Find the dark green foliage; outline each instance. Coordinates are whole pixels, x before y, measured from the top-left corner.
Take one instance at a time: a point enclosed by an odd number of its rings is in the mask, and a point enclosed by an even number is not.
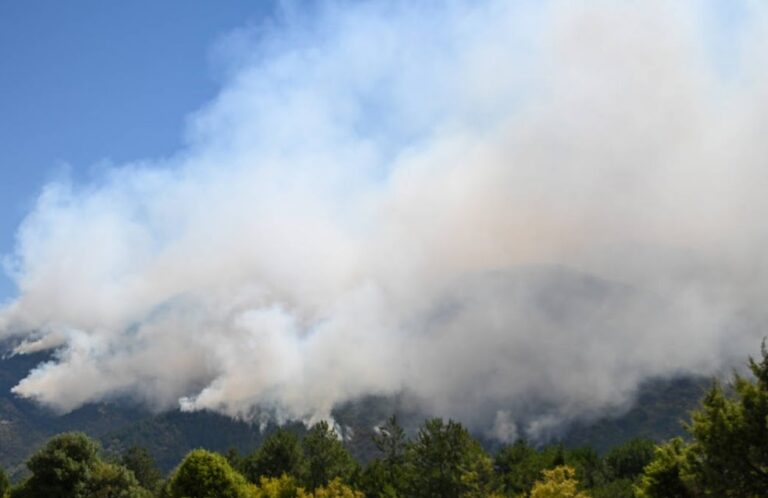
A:
[[[131,471],[123,466],[101,462],[99,462],[93,470],[89,480],[86,483],[84,496],[91,498],[150,498],[152,495],[149,491],[141,487]]]
[[[371,462],[363,471],[359,479],[358,486],[367,498],[391,498],[401,496],[397,488],[403,488],[405,484],[404,478],[397,481],[393,482],[385,465],[382,460],[377,459]]]
[[[247,498],[249,494],[246,479],[232,468],[223,456],[199,448],[189,453],[172,476],[168,488],[169,498]]]
[[[572,467],[576,470],[576,477],[583,487],[592,488],[602,484],[606,481],[604,460],[603,462],[594,449],[586,447],[567,450],[562,450],[566,464]],[[557,466],[562,464],[554,464]]]
[[[406,451],[408,447],[408,441],[404,430],[399,424],[397,418],[394,414],[384,424],[377,428],[377,432],[372,437],[380,456],[371,462],[363,472],[360,481],[360,487],[368,498],[404,496],[406,485]]]
[[[679,438],[657,449],[654,459],[646,468],[639,487],[639,495],[646,497],[678,496],[757,497],[768,496],[768,352],[763,341],[761,360],[757,361],[750,358],[749,365],[754,381],[735,374],[730,396],[716,381],[702,401],[700,408],[692,413],[690,424],[686,426],[692,437],[691,443],[687,445]]]
[[[381,459],[391,479],[395,480],[399,478],[398,473],[402,471],[402,467],[405,461],[407,445],[407,440],[404,429],[399,424],[396,416],[392,415],[383,425],[379,427],[379,433],[373,436],[374,443],[381,454]]]
[[[481,496],[487,491],[490,485],[492,470],[490,459],[485,454],[477,441],[473,440],[462,425],[451,420],[446,424],[440,419],[432,419],[425,422],[416,439],[408,448],[407,463],[409,475],[408,496],[430,498],[434,497],[453,498],[472,495]]]
[[[237,448],[230,447],[223,454],[228,463],[235,469],[239,470],[242,465],[244,459]]]
[[[79,498],[88,496],[85,491],[87,482],[90,478],[94,468],[98,462],[98,444],[81,433],[65,433],[50,439],[46,446],[31,457],[27,465],[32,474],[25,487],[30,496],[66,498]]]
[[[497,453],[493,463],[496,475],[504,492],[512,495],[525,493],[529,492],[535,481],[539,479],[543,470],[555,467],[555,461],[560,459],[562,450],[558,447],[547,448],[539,452],[523,440],[519,440],[512,445],[505,446]]]
[[[25,480],[20,483],[12,487],[9,496],[12,498],[35,498],[29,490],[27,486],[28,480]]]
[[[10,482],[7,475],[4,470],[0,467],[0,497],[4,497],[9,492],[11,487]]]
[[[263,435],[257,425],[235,420],[228,417],[210,412],[171,412],[158,415],[148,415],[127,427],[107,435],[105,445],[118,453],[125,447],[136,446],[145,447],[154,456],[161,471],[170,472],[188,452],[197,448],[202,448],[223,453],[233,448],[241,452],[250,452],[263,441]]]
[[[562,443],[554,447],[554,456],[551,464],[552,468],[565,465],[565,453],[563,444]]]
[[[399,424],[396,416],[392,415],[383,425],[379,427],[378,433],[373,436],[373,440],[381,455],[381,464],[385,478],[384,489],[391,489],[392,493],[402,494],[404,490],[406,451],[407,451],[408,443],[404,429]]]
[[[707,494],[721,496],[768,496],[768,352],[763,342],[762,359],[758,362],[750,358],[749,365],[755,381],[736,375],[732,385],[733,397],[728,397],[720,385],[715,383],[702,402],[701,408],[692,414],[692,423],[687,427],[693,438],[688,460],[688,470],[697,487]]]
[[[347,481],[356,470],[356,464],[339,439],[336,432],[324,420],[312,426],[302,442],[302,447],[306,464],[303,482],[308,489],[313,490],[318,487],[327,485],[333,479],[337,477]]]
[[[10,495],[16,498],[45,498],[54,496],[58,498],[147,498],[151,496],[150,492],[140,486],[132,471],[121,465],[103,462],[98,455],[99,447],[97,443],[81,433],[65,433],[51,439],[46,446],[32,456],[27,464],[32,476],[15,488]]]
[[[696,496],[692,491],[685,478],[686,469],[687,447],[681,438],[675,438],[668,443],[657,448],[652,462],[647,466],[641,479],[637,495],[642,498],[692,498]]]
[[[145,448],[137,446],[133,446],[126,451],[121,457],[120,462],[124,467],[131,471],[140,485],[148,490],[154,491],[158,488],[163,477],[157,468],[153,458]]]
[[[590,489],[588,494],[593,498],[635,498],[634,481],[627,479],[618,479]]]
[[[603,459],[590,447],[567,449],[560,445],[545,447],[539,451],[520,439],[515,444],[502,447],[494,457],[494,470],[501,489],[505,494],[520,495],[530,492],[534,482],[540,479],[543,471],[565,464],[575,469],[577,479],[583,487],[594,491],[595,496],[632,496],[632,479],[640,473],[646,461],[634,454],[638,452],[642,455],[648,445],[653,452],[653,443],[639,440]],[[618,466],[621,470],[622,476],[614,476],[612,468]]]
[[[284,474],[297,478],[301,477],[304,466],[304,458],[301,445],[296,435],[287,429],[280,428],[267,439],[258,450],[244,458],[240,463],[240,469],[248,480],[258,485],[260,477],[279,477]]]
[[[656,445],[652,440],[638,438],[629,441],[621,445],[614,448],[607,453],[604,459],[607,473],[611,480],[624,479],[634,479],[640,475],[653,458]]]

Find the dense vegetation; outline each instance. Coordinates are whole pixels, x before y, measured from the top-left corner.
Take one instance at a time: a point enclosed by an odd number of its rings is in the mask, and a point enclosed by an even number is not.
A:
[[[166,475],[194,448],[203,448],[224,453],[231,447],[246,455],[259,447],[276,428],[271,426],[262,431],[258,425],[245,423],[211,412],[179,412],[153,413],[128,400],[87,405],[63,416],[55,414],[27,400],[15,396],[9,391],[38,364],[51,359],[46,354],[16,355],[0,359],[0,464],[16,481],[29,474],[25,463],[36,449],[42,447],[49,438],[64,432],[83,432],[101,443],[104,452],[116,456],[135,446],[146,448],[155,459],[160,470]],[[638,437],[661,441],[685,434],[679,420],[687,418],[690,411],[696,407],[710,381],[703,378],[682,377],[670,379],[654,379],[642,385],[634,407],[626,413],[606,413],[603,418],[572,426],[560,439],[566,447],[592,446],[601,455],[620,444]],[[405,400],[398,397],[367,397],[335,408],[332,416],[344,430],[344,445],[358,462],[367,464],[378,456],[378,450],[373,440],[373,428],[393,413],[398,414],[398,421],[410,435],[415,435],[426,417]],[[488,452],[495,453],[498,449],[498,442],[485,439],[481,443]],[[288,426],[299,438],[306,430],[302,423]]]
[[[602,456],[590,447],[572,448],[556,445],[537,448],[521,440],[488,454],[459,422],[427,419],[411,439],[393,416],[380,426],[372,438],[378,457],[363,466],[349,454],[333,427],[321,421],[299,435],[289,429],[280,429],[270,435],[254,452],[241,456],[236,450],[222,454],[201,449],[192,450],[165,479],[146,450],[135,446],[117,456],[102,453],[97,442],[81,433],[63,433],[52,438],[26,462],[30,476],[12,487],[6,475],[0,472],[0,496],[15,498],[261,498],[402,497],[425,498],[493,497],[647,497],[768,497],[768,353],[764,347],[760,361],[749,360],[752,378],[736,375],[727,390],[715,382],[686,426],[690,439],[675,438],[658,446],[648,439],[635,439],[613,448]]]

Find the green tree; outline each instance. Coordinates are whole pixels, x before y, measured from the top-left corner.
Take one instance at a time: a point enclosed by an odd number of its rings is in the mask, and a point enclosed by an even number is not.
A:
[[[12,487],[8,496],[11,498],[36,498],[31,493],[28,487],[28,479],[13,486]]]
[[[259,482],[258,488],[256,489],[255,498],[305,498],[308,496],[304,490],[297,483],[295,478],[285,474],[279,477],[262,477]]]
[[[605,469],[604,462],[592,447],[580,447],[563,451],[565,464],[575,469],[577,479],[585,488],[592,488],[600,485],[606,483]],[[640,471],[643,471],[641,466]]]
[[[689,454],[689,470],[694,480],[704,493],[723,497],[730,496],[748,497],[768,495],[768,352],[763,341],[761,361],[749,360],[749,366],[754,380],[735,374],[732,384],[732,396],[727,396],[720,384],[715,383],[703,400],[701,408],[692,413],[692,423],[686,427],[694,439]]]
[[[676,439],[658,449],[653,460],[646,468],[638,489],[638,494],[644,497],[677,496],[759,497],[768,496],[768,353],[764,340],[761,349],[762,356],[758,362],[751,357],[748,363],[753,379],[736,374],[727,392],[718,381],[714,383],[703,399],[699,408],[691,414],[691,423],[685,427],[693,438],[687,446],[682,440]]]
[[[162,476],[156,465],[154,460],[146,448],[138,446],[133,446],[125,451],[121,457],[120,463],[133,473],[139,484],[146,489],[153,491],[158,489],[162,480]]]
[[[653,460],[656,444],[649,439],[637,438],[629,441],[619,446],[613,448],[605,455],[604,460],[605,465],[608,476],[611,480],[626,479],[635,479],[643,473],[643,469]]]
[[[297,478],[301,476],[304,464],[304,458],[300,442],[294,432],[281,428],[274,433],[253,453],[242,460],[240,468],[247,479],[254,483],[259,483],[262,477],[279,477],[284,474]]]
[[[131,471],[120,465],[98,462],[94,468],[85,486],[85,490],[84,495],[90,498],[149,498],[152,496],[151,492],[141,486]]]
[[[254,498],[365,498],[362,493],[353,489],[344,483],[338,478],[332,480],[325,486],[319,487],[311,493],[306,492],[303,488],[299,487],[293,477],[284,474],[278,478],[263,477],[255,491]]]
[[[589,489],[589,493],[592,498],[635,498],[635,487],[632,480],[628,479],[620,479],[616,480],[610,481],[599,486]]]
[[[366,495],[372,498],[379,497],[387,497],[403,495],[405,483],[405,460],[408,443],[404,430],[399,424],[396,416],[392,415],[383,425],[377,428],[378,432],[373,437],[373,441],[380,453],[380,458],[367,467],[362,478],[365,487]]]
[[[34,454],[26,464],[32,474],[20,491],[24,496],[39,497],[76,498],[87,498],[86,486],[94,469],[99,462],[98,455],[99,447],[97,443],[81,433],[65,433],[52,438],[47,442],[46,446]]]
[[[303,451],[306,463],[304,481],[307,487],[311,490],[327,485],[330,481],[338,477],[344,480],[348,480],[356,470],[356,464],[339,439],[336,432],[324,420],[312,426],[302,442]]]
[[[403,474],[403,480],[395,483],[392,482],[388,471],[383,461],[379,459],[375,459],[366,466],[361,475],[357,484],[367,498],[395,498],[399,496],[404,496],[396,488],[405,488],[405,477]]]
[[[636,491],[637,496],[641,498],[692,498],[696,496],[691,490],[690,484],[686,482],[687,466],[687,455],[688,449],[682,439],[676,438],[665,444],[656,448],[653,460],[646,466]]]
[[[168,485],[169,498],[247,498],[253,494],[246,479],[232,468],[223,456],[201,449],[190,451],[174,473]]]
[[[233,447],[229,447],[223,455],[232,468],[242,471],[241,469],[244,458],[240,453],[238,449]]]
[[[0,498],[4,498],[10,491],[11,487],[10,481],[5,471],[0,467]]]
[[[378,433],[373,436],[373,440],[377,448],[381,454],[381,459],[392,481],[398,480],[405,460],[405,456],[407,445],[407,440],[404,429],[400,426],[395,415],[392,415],[382,426],[378,427]]]
[[[451,420],[446,424],[440,418],[425,421],[424,426],[420,429],[416,440],[409,446],[407,458],[409,470],[409,496],[429,498],[435,497],[452,498],[475,496],[484,496],[488,494],[492,471],[491,462],[478,443],[473,439],[462,425]]]
[[[364,498],[362,493],[353,489],[342,482],[338,477],[330,481],[327,485],[317,488],[312,494],[312,498]]]
[[[556,461],[563,460],[562,448],[558,446],[551,446],[542,450],[538,451],[523,440],[519,440],[511,445],[506,445],[497,452],[493,462],[495,473],[503,491],[508,494],[514,495],[523,494],[529,492],[534,484],[542,475],[542,471],[556,466]]]
[[[578,490],[579,483],[576,477],[576,473],[575,469],[569,466],[560,465],[550,470],[543,471],[543,478],[535,483],[530,494],[530,498],[590,498],[587,494]]]

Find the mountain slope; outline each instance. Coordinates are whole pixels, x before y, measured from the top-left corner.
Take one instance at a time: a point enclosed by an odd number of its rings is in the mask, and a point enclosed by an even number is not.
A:
[[[26,400],[10,394],[10,388],[36,364],[46,359],[44,355],[6,357],[0,363],[0,464],[15,476],[23,475],[25,459],[53,434],[71,430],[82,431],[100,440],[108,453],[118,453],[132,445],[140,445],[148,448],[164,471],[170,471],[190,449],[201,447],[223,452],[232,447],[242,453],[252,451],[274,427],[269,426],[264,434],[257,425],[235,420],[210,412],[183,413],[178,411],[155,414],[126,403],[104,403],[88,405],[63,416],[59,416]],[[601,452],[631,438],[641,436],[659,440],[682,434],[681,422],[696,405],[708,381],[699,377],[652,381],[642,387],[637,404],[624,415],[573,426],[561,439],[568,446],[591,445]],[[333,414],[345,434],[345,442],[354,455],[364,462],[375,457],[375,448],[370,440],[374,426],[394,410],[402,413],[404,424],[413,431],[425,417],[413,412],[405,412],[398,401],[379,398],[370,398],[339,407]],[[301,424],[293,424],[297,431],[303,431]]]

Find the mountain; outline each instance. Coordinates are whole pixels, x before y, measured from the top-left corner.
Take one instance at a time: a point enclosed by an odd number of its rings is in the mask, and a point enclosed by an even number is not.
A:
[[[656,441],[662,441],[677,436],[686,436],[683,426],[684,422],[688,421],[690,412],[697,407],[706,390],[711,384],[712,380],[705,377],[684,376],[667,379],[657,379],[648,381],[641,386],[637,401],[631,409],[620,416],[606,417],[586,423],[578,423],[571,426],[562,438],[563,444],[569,447],[590,446],[601,454],[622,443],[637,437],[647,438]]]
[[[586,349],[583,339],[596,335],[593,346],[612,341],[615,351],[627,337],[637,337],[646,329],[641,329],[633,336],[625,329],[651,315],[662,315],[670,312],[662,301],[630,287],[559,267],[529,267],[476,275],[461,281],[438,304],[425,322],[427,334],[458,333],[473,326],[487,327],[511,356],[502,358],[523,374],[529,369],[545,364],[551,369],[559,357],[548,358],[546,348],[549,343],[527,342],[537,329],[559,331],[555,346],[581,355],[583,361],[574,363],[588,374],[591,370],[583,364],[601,361],[615,362],[608,349]],[[244,453],[252,451],[274,427],[234,420],[212,412],[179,412],[154,413],[129,401],[115,401],[91,404],[60,416],[27,400],[15,396],[9,391],[37,365],[50,359],[50,353],[10,356],[0,360],[0,464],[16,477],[24,473],[26,458],[53,434],[73,430],[82,431],[100,440],[106,452],[116,454],[133,445],[145,446],[167,472],[190,450],[199,447],[224,452],[231,449]],[[637,436],[663,440],[683,433],[681,422],[696,405],[709,381],[705,378],[677,376],[647,380],[641,385],[635,402],[626,412],[574,424],[566,430],[544,436],[569,446],[591,445],[600,452]],[[350,451],[362,462],[377,456],[371,440],[375,427],[396,412],[407,432],[413,435],[428,415],[406,399],[410,394],[391,397],[368,397],[336,407],[333,416]],[[559,394],[532,383],[520,398],[510,390],[509,403],[518,405],[518,412],[535,416],[545,412]],[[499,406],[484,407],[468,399],[456,416],[470,426],[481,427],[477,416],[497,413]],[[562,374],[575,378],[578,389],[590,390],[589,376],[581,377],[566,364],[559,366]],[[507,378],[486,378],[503,391],[515,387],[505,383]],[[519,327],[535,326],[532,330],[523,329],[512,336],[507,335],[511,323]],[[500,443],[486,439],[485,443],[491,450]],[[295,422],[294,429],[303,432],[303,426]],[[471,350],[460,354],[476,354]]]
[[[117,454],[134,444],[147,447],[164,471],[170,471],[190,449],[201,447],[223,452],[233,448],[242,454],[252,451],[274,427],[268,426],[263,432],[258,426],[210,412],[187,413],[176,411],[156,414],[126,402],[102,403],[88,405],[62,416],[12,394],[9,390],[34,366],[47,359],[45,354],[14,356],[0,360],[0,463],[12,476],[19,477],[25,473],[24,461],[52,435],[66,431],[82,431],[100,440],[107,453]],[[573,426],[561,439],[568,446],[591,445],[601,452],[631,438],[641,436],[659,440],[682,434],[681,422],[696,405],[708,381],[700,378],[681,377],[676,379],[654,380],[642,386],[636,405],[623,415]],[[348,448],[359,460],[366,461],[375,456],[375,448],[370,439],[374,427],[394,410],[399,412],[406,427],[412,432],[423,421],[424,415],[404,411],[398,400],[372,397],[355,403],[348,403],[336,409],[334,415],[342,430]],[[296,431],[303,431],[301,424],[293,424]]]

